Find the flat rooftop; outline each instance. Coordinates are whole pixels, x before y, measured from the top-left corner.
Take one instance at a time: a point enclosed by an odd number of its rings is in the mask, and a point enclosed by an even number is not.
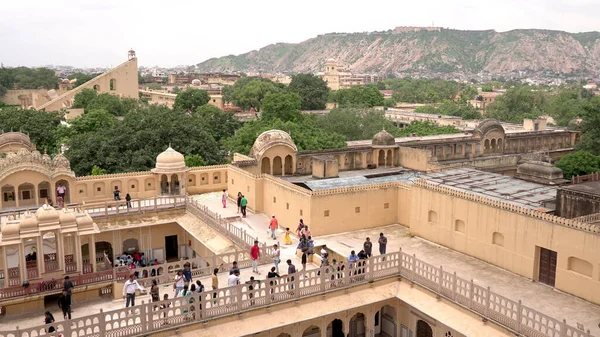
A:
[[[389,182],[404,182],[411,183],[422,175],[423,173],[403,168],[393,167],[395,168],[383,168],[356,170],[339,172],[339,177],[335,178],[315,178],[310,175],[298,176],[278,177],[282,179],[313,191],[356,186],[382,183]]]
[[[470,139],[474,136],[470,133],[457,133],[453,134],[446,134],[436,135],[417,137],[399,137],[395,138],[396,144],[424,142],[428,141],[443,140],[453,139],[454,140],[463,140]],[[372,140],[371,139],[365,140],[347,141],[346,143],[348,147],[363,146],[372,144]]]
[[[555,200],[558,188],[522,180],[509,176],[505,176],[500,174],[482,171],[471,168],[459,168],[435,173],[425,174],[420,177],[432,184],[454,189],[458,191],[489,198],[495,200],[531,209],[543,208],[550,211],[554,210],[553,202],[550,206],[547,202]]]
[[[593,182],[587,182],[571,185],[561,187],[562,189],[589,194],[600,195],[600,182],[596,181],[591,181]]]

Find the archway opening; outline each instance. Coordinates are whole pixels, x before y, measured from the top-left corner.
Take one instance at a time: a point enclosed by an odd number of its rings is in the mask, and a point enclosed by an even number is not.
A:
[[[275,156],[273,160],[273,175],[275,176],[282,175],[282,161],[281,157],[277,156]]]
[[[18,193],[17,197],[19,202],[19,207],[35,206],[37,198],[35,195],[35,188],[33,184],[29,183],[23,183],[18,186]]]
[[[293,159],[291,155],[287,155],[285,158],[285,174],[288,175],[292,175],[294,170],[293,165]]]
[[[396,312],[395,308],[389,305],[384,305],[381,309],[379,313],[379,318],[378,322],[376,321],[379,325],[375,324],[375,330],[380,333],[379,336],[388,336],[397,337],[396,330],[397,332],[396,316]]]
[[[416,333],[416,337],[433,337],[433,333],[432,329],[427,322],[423,321],[424,320],[420,320],[417,322]]]
[[[180,193],[180,185],[179,181],[178,176],[177,174],[172,174],[170,183],[171,185],[171,193],[169,194],[175,195],[179,195]]]
[[[117,83],[116,79],[112,78],[114,79],[110,79],[110,84],[109,82],[110,88],[110,90],[113,91],[117,90]]]
[[[100,91],[100,86],[97,84],[93,86],[93,89],[96,91]]]
[[[55,234],[52,232],[46,232],[42,237],[42,244],[43,260],[45,268],[46,273],[52,272],[58,270],[57,252],[56,251],[57,244]]]
[[[492,139],[490,143],[490,152],[496,152],[497,147],[496,146],[496,139]]]
[[[160,186],[161,190],[161,194],[169,194],[169,183],[167,175],[163,174],[162,176],[161,174]]]
[[[26,276],[25,276],[27,280],[37,278],[38,276],[37,254],[38,250],[36,243],[33,239],[29,239],[24,242],[24,250],[26,265]]]
[[[334,319],[334,320],[330,322],[327,328],[327,336],[330,337],[345,337],[343,330],[343,324],[342,320],[338,319]]]
[[[64,204],[69,204],[70,202],[70,197],[71,191],[69,186],[69,182],[63,179],[62,179],[56,182],[56,201],[57,199],[56,205],[60,207]],[[61,199],[58,199],[60,195]]]
[[[391,167],[392,165],[393,167],[393,157],[392,150],[388,150],[387,153],[387,158],[386,165]]]
[[[366,333],[365,328],[365,319],[364,314],[360,313],[356,313],[350,320],[350,327],[349,336],[353,337],[364,336],[365,336]]]
[[[95,246],[96,252],[96,258],[97,270],[108,270],[112,268],[112,263],[114,260],[114,253],[112,247],[112,243],[104,241],[99,241],[101,242],[96,242]]]
[[[16,207],[16,200],[15,189],[13,185],[8,184],[1,187],[2,194],[2,200],[3,208],[5,209],[8,207]]]
[[[321,333],[321,331],[319,327],[312,325],[311,326],[305,329],[302,335],[302,337],[320,337]]]
[[[130,238],[123,241],[123,253],[129,255],[139,252],[138,240],[134,238]]]
[[[498,139],[497,142],[497,148],[498,152],[503,152],[503,141],[502,139]]]
[[[261,161],[261,173],[267,174],[271,174],[271,170],[270,159],[267,157],[263,157]]]
[[[51,195],[50,191],[51,187],[49,182],[45,181],[40,183],[39,182],[37,189],[38,204],[43,204],[47,202],[50,203],[51,199]]]
[[[385,150],[379,150],[378,159],[378,166],[385,166]]]
[[[484,153],[488,153],[489,151],[489,146],[490,148],[489,141],[488,139],[485,139],[484,144]]]

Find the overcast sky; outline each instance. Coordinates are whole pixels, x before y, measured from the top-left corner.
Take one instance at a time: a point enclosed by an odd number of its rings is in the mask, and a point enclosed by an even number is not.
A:
[[[502,0],[498,1],[464,0],[431,0],[427,1],[393,0],[364,1],[350,0],[304,0],[300,1],[242,0],[147,0],[141,1],[107,0],[99,1],[81,0],[69,1],[5,0],[0,7],[0,61],[9,66],[35,66],[51,64],[69,65],[81,67],[115,66],[125,61],[130,47],[136,51],[140,66],[168,66],[196,64],[212,57],[244,53],[277,42],[300,42],[320,34],[335,32],[356,32],[392,29],[397,26],[439,26],[447,28],[476,30],[493,29],[501,31],[523,28],[537,28],[576,32],[600,30],[600,0]]]

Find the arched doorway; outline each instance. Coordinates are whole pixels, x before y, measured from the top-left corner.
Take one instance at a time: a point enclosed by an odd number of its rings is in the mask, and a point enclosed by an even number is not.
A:
[[[69,182],[63,179],[62,179],[56,182],[56,184],[57,191],[56,197],[58,197],[58,188],[61,186],[65,188],[60,190],[64,190],[64,194],[63,203],[65,204],[69,204],[70,202],[70,197],[71,191],[69,186]],[[56,205],[58,205],[58,199],[56,199],[57,201]]]
[[[385,150],[379,150],[378,159],[378,166],[385,166]]]
[[[179,195],[180,193],[180,185],[177,174],[172,174],[170,183],[171,189],[170,194],[175,195]]]
[[[416,337],[433,337],[433,333],[432,329],[427,322],[423,321],[424,320],[420,320],[417,322],[416,333]]]
[[[38,276],[38,254],[37,256],[38,251],[35,239],[29,239],[24,242],[24,250],[26,265],[26,275],[25,277],[27,280],[37,278]]]
[[[365,328],[365,319],[364,314],[361,313],[357,313],[350,319],[349,334],[350,337],[354,337],[365,336],[366,333]]]
[[[292,175],[294,171],[293,164],[293,159],[291,155],[287,155],[285,158],[285,174],[288,175]]]
[[[393,166],[393,157],[392,150],[388,150],[387,153],[387,163],[386,161],[387,166]]]
[[[502,139],[498,139],[497,142],[497,149],[498,151],[496,152],[503,152],[503,141]]]
[[[321,333],[321,331],[319,327],[312,325],[311,326],[305,329],[302,335],[302,337],[320,337]]]
[[[107,270],[111,268],[114,260],[114,254],[111,243],[104,241],[99,241],[101,242],[96,242],[95,246],[96,252],[96,258],[97,270]],[[104,253],[105,251],[110,261],[105,260]]]
[[[18,192],[17,196],[19,204],[19,207],[35,206],[36,204],[35,188],[33,184],[29,183],[23,183],[18,186]]]
[[[161,193],[162,195],[169,194],[169,184],[168,177],[164,174],[162,175],[161,176],[161,183],[160,181]]]
[[[490,143],[490,152],[496,152],[496,139],[492,139]]]
[[[376,318],[375,331],[377,335],[377,331],[382,336],[388,336],[397,337],[396,333],[397,329],[396,318],[396,311],[394,307],[388,305],[384,305],[378,313],[378,321]]]
[[[55,234],[52,232],[46,232],[42,237],[42,244],[43,260],[45,267],[45,272],[47,273],[52,272],[58,270],[58,266],[57,253],[56,249],[57,245]]]
[[[52,199],[51,193],[50,192],[51,186],[49,182],[45,181],[40,183],[39,183],[37,188],[38,194],[37,192],[38,202],[40,204],[44,204],[49,200],[47,199]]]
[[[134,238],[132,238],[125,240],[123,243],[123,253],[128,254],[132,254],[136,252],[139,252],[138,240]]]
[[[271,174],[271,171],[270,158],[266,157],[263,157],[261,161],[261,173],[267,174]]]
[[[488,153],[489,151],[489,141],[487,138],[484,142],[484,153]]]
[[[338,319],[334,319],[334,320],[330,322],[327,328],[327,334],[325,334],[329,337],[345,337],[343,330],[343,324],[342,320]]]
[[[8,184],[3,186],[2,186],[1,190],[2,194],[2,205],[5,210],[8,207],[16,207],[16,200],[15,189],[13,185]]]
[[[282,161],[281,157],[277,156],[273,158],[273,168],[272,168],[274,177],[275,176],[279,176],[282,175]]]

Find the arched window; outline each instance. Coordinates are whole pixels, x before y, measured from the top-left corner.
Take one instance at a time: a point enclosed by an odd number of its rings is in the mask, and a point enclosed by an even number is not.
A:
[[[117,83],[116,79],[110,79],[110,90],[112,91],[117,90]]]
[[[437,223],[438,219],[438,216],[436,212],[431,210],[428,213],[428,222],[433,223]]]

